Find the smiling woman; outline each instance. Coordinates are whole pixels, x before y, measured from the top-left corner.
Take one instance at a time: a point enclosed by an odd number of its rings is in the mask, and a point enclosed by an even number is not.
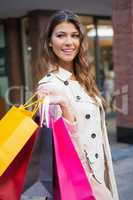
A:
[[[63,10],[56,13],[52,16],[47,28],[43,33],[41,40],[40,63],[41,67],[45,70],[44,77],[38,82],[38,91],[39,97],[49,96],[49,102],[50,104],[49,109],[51,116],[55,119],[62,117],[70,132],[70,135],[88,180],[92,187],[96,200],[118,200],[118,196],[117,191],[113,169],[111,155],[107,135],[105,123],[105,115],[103,106],[104,102],[96,85],[94,76],[91,70],[90,63],[89,51],[87,43],[88,39],[85,30],[79,20],[78,16],[72,12]],[[80,189],[80,182],[79,187]],[[68,198],[69,200],[69,193]]]

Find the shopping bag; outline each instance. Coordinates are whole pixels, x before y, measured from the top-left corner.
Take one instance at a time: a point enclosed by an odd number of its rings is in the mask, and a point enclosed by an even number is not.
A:
[[[69,200],[67,199],[76,200],[96,200],[94,194],[93,194],[91,186],[87,177],[84,170],[77,153],[72,142],[68,131],[63,120],[63,118],[60,118],[55,121],[52,122],[53,133],[54,147],[55,156],[57,173],[57,177],[55,177],[56,181],[56,187],[60,187],[59,188],[55,188],[55,195],[54,199],[59,200],[59,199],[64,200]]]
[[[26,173],[26,178],[24,186],[24,195],[28,196],[28,198],[36,197],[36,199],[40,197],[47,198],[52,198],[53,196],[53,153],[52,134],[52,129],[48,128],[45,126],[41,127],[40,126],[37,130],[36,139],[31,156],[31,158],[29,164],[28,169]]]
[[[32,136],[25,145],[19,153],[15,158],[3,175],[0,178],[0,200],[20,200],[20,199],[24,184],[25,176],[28,165],[32,150],[35,140],[36,135],[34,133]]]
[[[31,104],[26,103],[26,104],[19,107],[17,107],[13,106],[1,120],[0,123],[0,176],[2,175],[9,166],[20,151],[24,146],[29,139],[33,134],[38,127],[38,126],[34,121],[32,118],[35,114],[38,109],[39,103],[38,105],[39,100]],[[27,110],[26,108],[34,104],[35,105],[34,109],[31,111]],[[31,100],[33,97],[29,99]]]
[[[29,199],[33,197],[37,199],[41,197],[44,198],[53,199],[53,147],[52,130],[49,126],[49,122],[48,118],[49,112],[49,98],[47,97],[46,96],[40,107],[38,115],[37,114],[35,120],[39,125],[39,127],[37,131],[37,135],[33,150],[32,155],[27,173],[24,190],[25,189],[27,190],[23,193],[27,195]],[[44,117],[45,119],[45,124],[44,121]]]

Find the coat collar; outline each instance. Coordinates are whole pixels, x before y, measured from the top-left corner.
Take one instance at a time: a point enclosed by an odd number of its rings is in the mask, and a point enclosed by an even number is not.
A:
[[[67,81],[69,81],[72,75],[73,74],[69,71],[61,67],[59,67],[58,71],[56,71],[54,72],[54,76],[55,76],[59,79],[64,82]],[[96,102],[92,97],[88,96],[90,102],[95,104],[99,106],[100,106],[101,110],[103,110],[103,108],[101,100],[97,95],[96,98]],[[46,82],[52,78],[52,76],[48,76],[48,75],[46,76],[38,82],[40,83],[38,84],[41,84],[45,82]]]
[[[69,71],[61,67],[59,67],[58,71],[57,71],[53,74],[62,81],[65,82],[65,81],[69,81],[72,75],[73,74]],[[102,103],[100,98],[98,96],[96,97],[96,101],[91,97],[90,96],[88,97],[90,102],[95,104],[101,107],[102,110],[103,108]]]
[[[69,80],[72,75],[72,73],[65,69],[61,67],[60,66],[58,71],[54,73],[56,77],[57,77],[61,80],[64,81]]]

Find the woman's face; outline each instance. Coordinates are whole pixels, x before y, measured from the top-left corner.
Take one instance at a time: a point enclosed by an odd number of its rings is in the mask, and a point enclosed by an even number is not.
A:
[[[54,29],[52,34],[50,44],[49,44],[56,56],[57,56],[59,64],[60,65],[63,67],[73,67],[73,61],[79,51],[80,41],[79,33],[75,26],[71,23],[65,22],[61,22],[63,23],[58,24]]]

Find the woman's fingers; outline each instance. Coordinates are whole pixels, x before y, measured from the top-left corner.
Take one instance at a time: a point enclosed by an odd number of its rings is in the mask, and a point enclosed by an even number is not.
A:
[[[52,95],[63,95],[64,94],[64,90],[60,87],[58,87],[54,84],[52,83],[48,83],[46,84],[40,85],[38,88],[38,90],[42,92],[42,93],[45,92],[43,93],[48,93]]]
[[[58,87],[52,83],[47,83],[49,84],[44,84],[39,86],[37,92],[38,90],[38,97],[41,98],[46,97],[44,96],[49,96],[49,104],[52,104],[57,105],[57,104],[61,106],[64,105],[66,105],[69,100],[68,99],[67,95],[66,95],[61,87],[60,88],[56,88]]]
[[[50,92],[47,88],[39,87],[37,90],[38,97],[41,98],[42,98],[46,96],[50,95]]]
[[[50,94],[49,99],[50,104],[59,105],[64,101],[64,97],[60,96],[55,96],[51,95]]]
[[[42,98],[46,96],[49,96],[49,104],[56,104],[54,105],[59,104],[60,104],[62,97],[62,95],[57,93],[57,91],[55,94],[55,91],[54,93],[52,89],[52,92],[49,88],[41,87],[40,88],[39,87],[37,91],[38,95],[38,98]]]

